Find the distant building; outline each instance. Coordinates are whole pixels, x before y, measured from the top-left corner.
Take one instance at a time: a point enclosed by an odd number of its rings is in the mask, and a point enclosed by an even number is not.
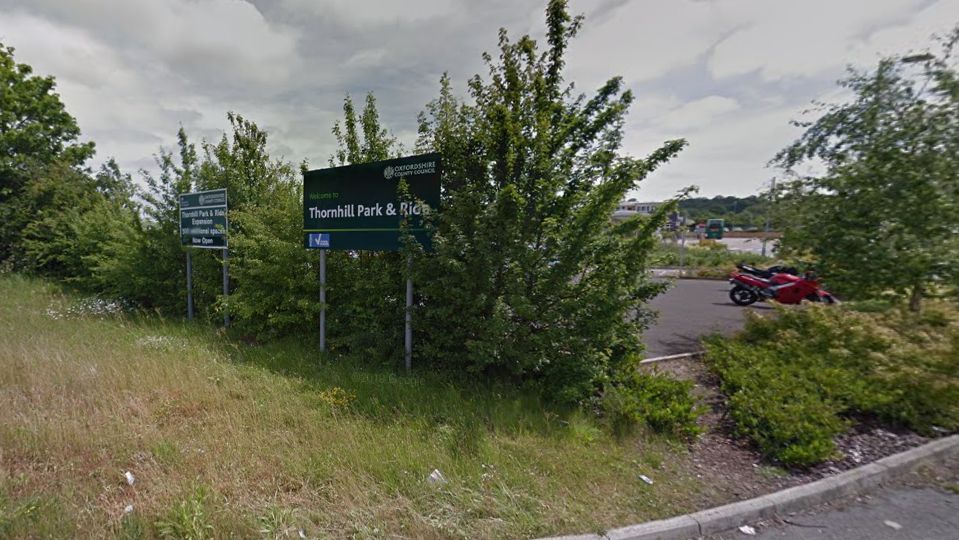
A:
[[[642,215],[646,216],[651,215],[664,203],[658,202],[640,202],[635,199],[630,199],[627,201],[621,202],[617,207],[613,214],[613,220],[624,220],[636,215]]]

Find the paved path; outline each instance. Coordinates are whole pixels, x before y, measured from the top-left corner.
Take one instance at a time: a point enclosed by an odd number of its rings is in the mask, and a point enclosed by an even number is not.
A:
[[[742,328],[746,311],[752,309],[768,312],[773,310],[769,305],[760,304],[745,308],[733,304],[728,297],[730,286],[727,281],[709,280],[684,280],[672,280],[672,288],[652,301],[649,306],[659,312],[659,317],[645,333],[646,357],[654,357],[700,350],[699,339],[705,335],[715,332],[730,334]]]
[[[786,518],[792,522],[806,526],[784,524],[759,531],[755,538],[770,540],[903,540],[907,539],[954,540],[959,539],[959,495],[929,487],[895,487],[873,493],[870,498],[814,513],[808,513]],[[724,538],[750,538],[737,531],[724,534]]]

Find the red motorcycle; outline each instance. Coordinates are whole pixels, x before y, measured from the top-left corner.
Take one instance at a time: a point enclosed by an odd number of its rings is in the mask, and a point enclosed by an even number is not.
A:
[[[781,272],[773,273],[767,279],[751,273],[741,272],[732,272],[729,282],[734,285],[729,294],[730,299],[736,304],[742,306],[748,306],[758,301],[773,300],[783,304],[799,304],[804,300],[832,304],[837,302],[834,296],[820,287],[815,273],[807,272],[801,276]]]

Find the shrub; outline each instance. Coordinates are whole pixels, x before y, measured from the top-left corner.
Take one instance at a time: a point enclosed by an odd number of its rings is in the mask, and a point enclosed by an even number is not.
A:
[[[698,434],[700,430],[696,423],[699,413],[699,409],[691,393],[692,385],[691,381],[681,381],[660,373],[646,374],[633,372],[616,383],[608,385],[601,399],[601,408],[613,432],[621,435],[627,433],[636,425],[645,425],[657,432],[664,433],[688,439]]]
[[[930,307],[930,313],[920,315],[899,310],[863,313],[839,307],[809,306],[803,309],[781,309],[776,318],[751,317],[741,335],[734,339],[714,337],[707,340],[708,362],[721,379],[721,388],[729,398],[730,412],[740,433],[752,439],[764,454],[792,466],[806,466],[827,459],[834,453],[833,438],[844,431],[858,418],[874,418],[890,426],[908,428],[925,434],[959,429],[959,313],[954,305],[943,303]]]
[[[847,427],[839,418],[835,404],[821,399],[815,382],[803,377],[803,369],[796,369],[796,364],[783,364],[766,349],[750,344],[716,338],[708,342],[707,347],[713,368],[721,375],[722,389],[729,397],[730,414],[740,434],[753,440],[764,455],[774,457],[786,465],[807,465],[826,459],[835,452],[832,438]]]
[[[256,205],[231,211],[230,215],[235,232],[231,240],[234,255],[231,261],[231,278],[236,283],[229,301],[231,313],[238,331],[264,340],[295,332],[307,335],[314,333],[319,312],[318,252],[304,249],[302,245],[302,197],[300,187],[292,182],[280,184]]]
[[[621,199],[637,182],[671,159],[686,145],[684,140],[667,141],[643,160],[621,155],[622,126],[633,97],[621,78],[612,78],[593,95],[574,96],[564,78],[564,54],[580,23],[568,14],[565,1],[553,0],[547,8],[547,42],[543,48],[528,35],[513,41],[502,31],[497,55],[485,54],[489,78],[475,76],[469,83],[469,100],[457,100],[446,77],[441,80],[440,97],[429,104],[421,119],[419,151],[437,151],[443,155],[444,189],[441,208],[435,217],[434,253],[417,255],[413,271],[422,305],[415,315],[418,349],[424,363],[505,379],[536,381],[552,399],[570,404],[594,395],[641,350],[639,335],[645,324],[641,307],[659,288],[648,281],[645,270],[658,231],[676,204],[665,204],[655,216],[612,223],[610,217]]]

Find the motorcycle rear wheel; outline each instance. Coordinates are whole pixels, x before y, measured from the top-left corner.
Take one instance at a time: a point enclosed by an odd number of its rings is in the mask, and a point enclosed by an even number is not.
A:
[[[736,305],[743,306],[748,306],[758,301],[760,297],[752,290],[738,285],[729,291],[729,297]]]

